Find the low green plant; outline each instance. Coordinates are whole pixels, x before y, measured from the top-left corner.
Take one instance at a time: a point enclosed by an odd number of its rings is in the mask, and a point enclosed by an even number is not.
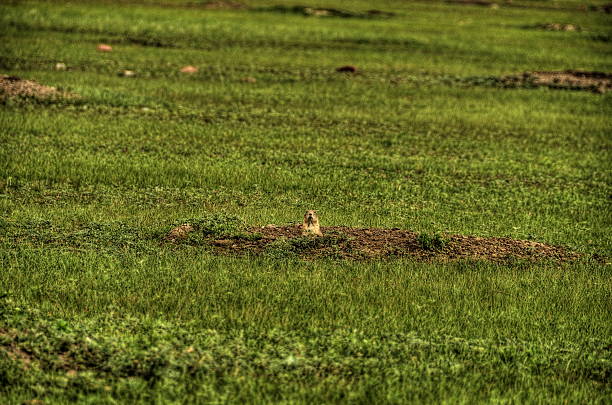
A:
[[[271,259],[278,259],[295,258],[297,257],[297,253],[294,248],[294,247],[286,237],[280,237],[267,245],[264,252],[265,256]]]
[[[417,241],[421,247],[426,250],[435,251],[443,250],[448,244],[448,239],[441,234],[436,232],[430,233],[425,232],[418,234]]]
[[[265,253],[269,257],[294,257],[314,251],[323,256],[332,257],[338,256],[341,244],[349,239],[343,235],[325,235],[321,237],[303,236],[292,238],[279,238],[267,245]]]
[[[191,225],[195,231],[205,237],[216,237],[220,238],[243,237],[245,236],[246,223],[243,219],[237,216],[224,213],[211,213],[199,217],[184,219],[175,222],[175,226],[186,223]]]
[[[257,241],[262,239],[263,235],[260,233],[254,232],[256,233],[243,232],[239,232],[232,235],[233,240],[234,239],[238,239],[250,241]]]

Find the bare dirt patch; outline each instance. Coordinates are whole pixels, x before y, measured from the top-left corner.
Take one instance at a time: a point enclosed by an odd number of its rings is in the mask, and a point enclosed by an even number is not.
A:
[[[446,235],[441,246],[427,246],[417,233],[408,230],[396,229],[337,227],[322,227],[323,237],[303,237],[301,225],[282,226],[268,225],[261,228],[251,228],[247,234],[237,238],[210,238],[208,242],[215,252],[229,254],[268,254],[293,255],[308,259],[327,257],[355,260],[382,259],[392,257],[408,257],[421,261],[451,261],[464,259],[500,262],[515,260],[538,261],[543,260],[568,261],[578,259],[580,255],[562,248],[537,242],[507,238],[490,238],[456,235]],[[180,242],[185,239],[175,239],[168,236],[175,233],[176,227],[166,236],[166,241]]]
[[[189,224],[183,224],[179,226],[172,229],[166,236],[166,240],[170,242],[176,242],[185,239],[191,231],[195,229]]]
[[[43,100],[44,99],[73,98],[77,96],[76,95],[65,92],[59,90],[54,87],[46,86],[32,80],[25,80],[15,76],[0,75],[0,101],[12,98],[30,98]]]
[[[374,9],[368,10],[362,12],[331,8],[322,8],[303,6],[289,6],[277,5],[277,6],[257,8],[258,11],[275,12],[286,14],[296,14],[311,17],[329,17],[352,18],[389,18],[395,16],[395,13]]]
[[[579,32],[583,30],[579,25],[573,24],[551,23],[544,24],[539,24],[534,26],[534,28],[540,29],[548,31],[558,31],[575,32]]]
[[[510,87],[517,86],[531,85],[538,87],[545,86],[550,88],[591,91],[599,93],[604,93],[612,90],[612,73],[582,71],[578,70],[566,70],[564,71],[546,71],[526,72],[520,75],[506,76],[500,79],[501,83]]]

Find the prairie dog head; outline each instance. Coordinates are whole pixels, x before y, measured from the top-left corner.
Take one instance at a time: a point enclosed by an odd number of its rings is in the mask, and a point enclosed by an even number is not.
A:
[[[304,216],[304,223],[310,226],[316,224],[318,224],[318,216],[315,210],[307,210]]]
[[[319,220],[318,216],[315,210],[308,210],[304,215],[304,221],[302,227],[302,233],[305,235],[310,235],[314,234],[315,235],[322,236],[320,229]]]

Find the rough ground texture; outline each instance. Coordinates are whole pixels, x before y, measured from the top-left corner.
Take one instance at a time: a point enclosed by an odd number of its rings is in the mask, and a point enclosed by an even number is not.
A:
[[[296,255],[306,258],[329,257],[348,259],[379,259],[391,256],[399,257],[403,256],[425,261],[434,260],[444,261],[466,259],[500,262],[511,260],[550,260],[565,261],[577,259],[579,254],[568,251],[561,247],[552,246],[537,242],[504,238],[485,238],[472,236],[450,235],[443,237],[443,246],[426,247],[417,233],[408,230],[394,229],[337,227],[321,227],[324,237],[306,237],[301,235],[301,225],[282,226],[268,225],[261,228],[252,228],[248,234],[231,238],[210,238],[209,242],[218,253],[267,253]],[[170,231],[165,241],[177,243],[187,239],[189,224],[184,224]]]
[[[208,9],[246,9],[247,6],[239,2],[228,0],[221,0],[219,1],[212,1],[204,3],[203,8]],[[196,4],[198,3],[193,3]]]
[[[331,8],[320,8],[304,6],[291,6],[278,5],[270,7],[263,7],[257,8],[257,10],[269,12],[277,12],[285,14],[294,14],[312,17],[330,17],[353,18],[387,18],[395,16],[395,13],[373,9],[362,12]]]
[[[499,6],[496,2],[484,0],[447,0],[447,3],[455,4],[470,5],[488,6],[490,7]]]
[[[564,71],[546,71],[526,72],[521,75],[507,76],[501,79],[503,84],[511,86],[531,85],[538,86],[545,86],[553,88],[592,91],[600,93],[604,93],[612,89],[612,73],[582,71],[576,70],[566,70]]]
[[[15,76],[0,75],[0,101],[9,98],[25,98],[48,99],[62,97],[73,97],[73,95],[60,91],[54,87],[46,86],[32,80],[25,80]]]
[[[549,31],[566,31],[571,32],[578,31],[582,31],[582,28],[580,26],[573,24],[550,23],[549,23],[545,24],[539,24],[535,26],[537,28]]]

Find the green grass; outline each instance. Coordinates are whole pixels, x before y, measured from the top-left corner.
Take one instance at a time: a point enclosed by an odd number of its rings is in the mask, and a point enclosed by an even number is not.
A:
[[[582,1],[521,1],[499,8],[388,0],[375,3],[378,9],[396,13],[390,18],[317,18],[271,11],[274,1],[248,1],[249,10],[206,10],[177,2],[16,2],[0,4],[0,71],[79,93],[80,98],[60,101],[10,100],[0,105],[0,396],[9,405],[37,398],[49,403],[215,402],[358,403],[605,403],[612,393],[612,275],[610,268],[612,210],[610,94],[525,88],[501,89],[490,78],[525,71],[571,69],[612,71],[609,14],[576,10]],[[326,259],[302,262],[291,251],[310,240],[281,241],[262,256],[220,257],[199,243],[176,246],[159,243],[167,231],[187,218],[200,218],[200,230],[221,235],[239,232],[241,227],[300,222],[305,209],[317,209],[323,225],[399,227],[434,236],[449,233],[529,239],[567,247],[585,254],[575,263],[420,263],[404,260],[358,262]],[[375,7],[369,1],[283,2],[361,12]],[[582,32],[547,32],[533,26],[553,22],[579,24]],[[360,75],[337,74],[334,68],[347,64],[359,66]],[[201,68],[197,74],[183,75],[177,71],[187,63]],[[112,53],[98,53],[95,48],[101,41],[113,45]],[[136,71],[135,79],[117,76],[123,68]],[[54,71],[56,62],[66,63],[69,71]]]

